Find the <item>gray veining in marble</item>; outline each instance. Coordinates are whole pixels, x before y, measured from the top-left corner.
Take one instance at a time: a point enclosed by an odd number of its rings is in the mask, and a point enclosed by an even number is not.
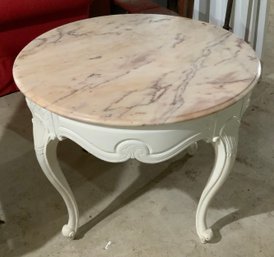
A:
[[[16,82],[23,94],[37,104],[51,111],[70,118],[93,123],[112,125],[151,125],[177,122],[191,119],[212,113],[231,105],[245,95],[255,85],[260,73],[260,65],[258,60],[250,46],[227,31],[205,23],[179,17],[160,15],[135,14],[137,15],[120,15],[101,17],[72,23],[51,31],[39,37],[27,46],[18,56],[14,68],[14,74]]]

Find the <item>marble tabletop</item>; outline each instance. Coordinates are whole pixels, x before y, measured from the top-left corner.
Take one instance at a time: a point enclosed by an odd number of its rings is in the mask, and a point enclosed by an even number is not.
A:
[[[107,16],[83,20],[65,25],[41,35],[24,48],[18,56],[15,62],[13,72],[16,83],[23,94],[29,99],[40,106],[59,115],[83,122],[113,126],[132,126],[155,125],[180,122],[207,115],[223,109],[233,104],[249,92],[256,83],[260,74],[260,63],[251,47],[246,43],[228,31],[206,23],[178,17],[161,15],[145,14]]]

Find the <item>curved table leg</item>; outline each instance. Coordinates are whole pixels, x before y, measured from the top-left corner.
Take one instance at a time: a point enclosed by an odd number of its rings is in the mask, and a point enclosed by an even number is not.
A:
[[[51,138],[50,132],[43,125],[40,121],[34,118],[33,120],[34,138],[35,150],[38,161],[43,171],[46,176],[61,195],[66,205],[68,211],[69,219],[67,224],[63,226],[62,233],[64,236],[70,239],[73,239],[77,230],[78,226],[79,214],[77,205],[74,197],[69,185],[68,184],[66,178],[65,178],[57,160],[56,149],[58,142],[57,138]]]
[[[213,235],[212,229],[207,227],[206,218],[207,210],[210,203],[214,196],[225,181],[230,172],[235,160],[237,149],[238,133],[239,121],[233,118],[230,123],[231,126],[226,127],[221,130],[220,136],[213,139],[213,144],[215,151],[215,163],[212,172],[204,190],[199,201],[196,214],[196,227],[197,233],[202,243],[206,243],[212,239]]]

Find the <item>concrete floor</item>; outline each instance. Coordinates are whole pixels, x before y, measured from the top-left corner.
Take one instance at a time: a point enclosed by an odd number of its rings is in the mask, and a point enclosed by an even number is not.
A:
[[[84,152],[80,147],[69,141],[62,142],[58,150],[61,164],[78,202],[81,214],[80,227],[77,240],[69,241],[63,238],[60,233],[62,226],[67,220],[67,214],[64,203],[59,195],[44,176],[36,160],[33,149],[31,116],[20,92],[0,98],[0,253],[0,257],[28,256],[55,257],[59,256],[82,257],[200,257],[232,257],[274,257],[273,235],[274,221],[274,117],[274,70],[269,60],[273,60],[274,56],[265,60],[265,74],[262,81],[254,91],[252,103],[245,115],[241,126],[237,160],[230,176],[212,203],[208,215],[208,223],[214,227],[215,237],[211,244],[201,245],[195,231],[195,213],[198,200],[212,168],[214,157],[211,146],[200,142],[198,152],[193,158],[186,157],[183,153],[175,158],[162,164],[152,165],[141,164],[135,161],[119,164],[112,164],[101,161]],[[103,249],[108,241],[112,242],[108,249]]]

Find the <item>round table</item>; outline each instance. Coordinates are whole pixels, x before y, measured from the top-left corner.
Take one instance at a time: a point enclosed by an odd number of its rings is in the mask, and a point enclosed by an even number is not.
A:
[[[206,214],[209,203],[225,180],[231,169],[236,155],[238,131],[241,118],[248,105],[251,92],[260,75],[260,63],[253,50],[250,46],[230,32],[209,24],[179,17],[160,15],[137,14],[99,17],[71,23],[52,30],[38,37],[23,49],[15,61],[13,72],[16,84],[24,95],[33,116],[34,142],[36,154],[42,170],[64,199],[68,210],[69,220],[62,230],[64,236],[73,238],[77,230],[79,217],[77,205],[72,192],[59,166],[56,156],[56,144],[67,137],[95,156],[108,162],[123,162],[131,158],[147,163],[157,163],[169,159],[188,147],[196,148],[197,141],[203,140],[214,145],[216,157],[214,168],[199,201],[196,216],[196,230],[202,242],[209,241],[213,235],[212,230],[206,225]]]

